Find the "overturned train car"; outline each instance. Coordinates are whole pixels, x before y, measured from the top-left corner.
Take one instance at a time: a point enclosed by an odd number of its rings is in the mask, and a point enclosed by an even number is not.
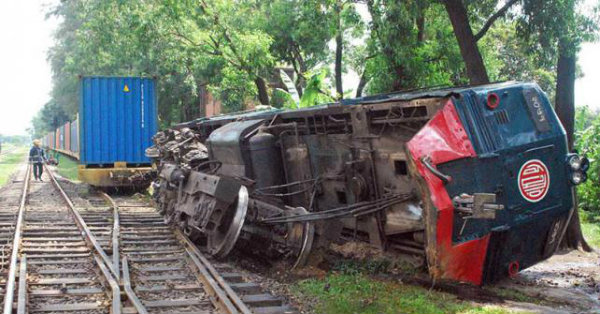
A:
[[[305,264],[311,251],[348,238],[364,239],[383,249],[392,248],[425,256],[430,274],[435,278],[482,284],[496,281],[549,257],[555,252],[573,212],[574,186],[584,180],[588,164],[587,159],[568,152],[565,133],[545,94],[533,83],[503,83],[476,87],[399,93],[367,97],[299,110],[256,112],[196,120],[156,134],[147,154],[158,162],[158,179],[154,184],[156,201],[166,219],[197,240],[211,254],[218,257],[226,256],[235,245],[265,254],[291,259],[295,266]]]

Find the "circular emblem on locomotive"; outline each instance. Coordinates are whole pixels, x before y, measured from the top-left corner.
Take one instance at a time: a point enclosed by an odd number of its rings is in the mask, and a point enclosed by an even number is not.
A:
[[[537,159],[532,159],[523,164],[519,172],[518,179],[519,190],[522,196],[528,201],[533,203],[541,201],[545,196],[549,190],[550,178],[549,172],[545,164],[541,161]]]

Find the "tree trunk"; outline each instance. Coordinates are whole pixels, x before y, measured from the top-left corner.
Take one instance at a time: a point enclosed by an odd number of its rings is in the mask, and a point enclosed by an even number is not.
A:
[[[360,79],[359,83],[357,87],[356,93],[356,97],[362,97],[363,91],[368,81],[366,77],[366,70],[365,70],[360,77]]]
[[[481,55],[477,45],[477,41],[472,31],[469,21],[467,11],[462,0],[445,0],[444,3],[453,27],[454,31],[466,68],[469,79],[471,84],[484,84],[489,83],[489,78]]]
[[[557,77],[555,110],[567,134],[569,150],[572,150],[573,146],[574,120],[574,115],[575,111],[574,107],[574,88],[576,64],[576,58],[574,54],[572,56],[565,53],[560,49],[557,67]]]
[[[261,104],[264,105],[269,106],[269,101],[268,90],[267,85],[265,81],[262,77],[257,76],[255,79],[255,83],[257,87],[258,91],[258,97]]]
[[[576,75],[576,48],[570,40],[562,38],[559,42],[559,54],[557,66],[557,77],[555,110],[567,134],[567,138],[570,152],[573,148],[574,121],[575,113],[574,86]],[[578,211],[577,201],[576,203],[575,210],[567,228],[566,232],[561,244],[562,247],[574,249],[582,249],[588,252],[592,250],[584,238],[582,233]]]
[[[418,16],[416,20],[417,30],[417,42],[420,44],[424,42],[425,36],[425,18],[423,10],[421,8]]]
[[[339,99],[343,99],[342,67],[343,47],[343,32],[341,20],[341,13],[342,5],[340,0],[336,1],[335,10],[337,22],[336,44],[335,61],[335,78],[336,90]]]

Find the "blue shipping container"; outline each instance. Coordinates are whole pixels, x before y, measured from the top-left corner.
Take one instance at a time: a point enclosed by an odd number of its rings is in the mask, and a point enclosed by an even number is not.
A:
[[[117,162],[125,162],[129,164],[149,164],[150,160],[145,155],[145,149],[152,145],[151,138],[157,131],[157,98],[154,80],[149,78],[129,77],[82,77],[80,84],[80,106],[79,110],[80,140],[79,146],[80,152],[80,163],[84,165],[108,165]]]

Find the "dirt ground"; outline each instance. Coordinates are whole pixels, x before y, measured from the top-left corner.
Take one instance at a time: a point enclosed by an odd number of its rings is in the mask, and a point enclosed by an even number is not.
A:
[[[496,285],[496,288],[512,290],[517,293],[521,293],[531,302],[522,302],[513,306],[533,311],[538,309],[540,313],[600,313],[600,255],[596,252],[587,253],[578,251],[558,253],[548,260],[523,271],[515,279],[508,279]]]

